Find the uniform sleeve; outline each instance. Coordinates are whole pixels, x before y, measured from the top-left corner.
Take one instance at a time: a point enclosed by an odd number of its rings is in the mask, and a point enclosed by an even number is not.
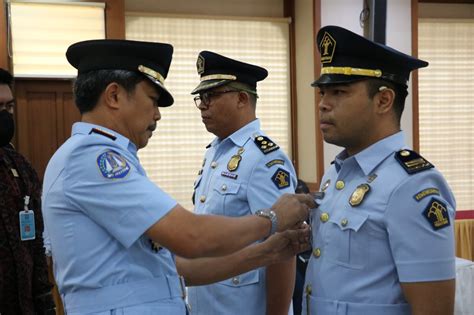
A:
[[[140,172],[139,166],[131,162],[132,158],[127,158],[115,148],[94,148],[73,151],[71,155],[70,160],[65,169],[66,174],[64,179],[65,195],[74,208],[78,208],[87,216],[97,224],[101,226],[126,247],[131,246],[144,232],[176,206],[177,202],[148,179],[144,172]],[[122,170],[117,172],[117,176],[112,175],[108,178],[101,169],[102,155],[113,150],[115,157],[122,161]]]
[[[447,184],[441,175],[435,169],[409,176],[405,181],[401,183],[391,195],[386,213],[386,222],[389,240],[392,253],[398,273],[401,282],[437,281],[455,278],[454,226],[455,210],[455,200]]]
[[[282,194],[287,193],[294,193],[297,182],[295,171],[291,162],[281,150],[278,150],[262,157],[256,164],[249,179],[247,194],[248,201],[251,212],[254,213],[259,209],[271,207]]]

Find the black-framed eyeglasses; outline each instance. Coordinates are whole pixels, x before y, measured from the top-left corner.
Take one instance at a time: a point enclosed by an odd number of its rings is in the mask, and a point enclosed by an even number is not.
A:
[[[212,97],[220,96],[221,95],[227,93],[236,92],[240,92],[240,90],[224,90],[226,91],[206,92],[202,93],[195,97],[194,98],[195,105],[199,108],[203,106],[207,107],[210,105]]]

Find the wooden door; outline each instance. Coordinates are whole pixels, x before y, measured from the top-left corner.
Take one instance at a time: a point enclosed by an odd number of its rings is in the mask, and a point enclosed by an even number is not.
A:
[[[26,156],[30,161],[42,180],[48,161],[61,144],[70,136],[71,128],[73,123],[80,120],[80,115],[74,103],[72,91],[72,84],[70,80],[49,80],[27,79],[17,79],[15,83],[16,107],[16,141],[18,151]]]

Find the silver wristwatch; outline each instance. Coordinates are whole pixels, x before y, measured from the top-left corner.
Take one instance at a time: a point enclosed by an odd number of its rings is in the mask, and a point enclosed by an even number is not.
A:
[[[271,222],[271,228],[269,236],[273,235],[277,230],[278,228],[278,222],[276,213],[273,210],[269,209],[260,209],[255,212],[255,215],[269,219]]]

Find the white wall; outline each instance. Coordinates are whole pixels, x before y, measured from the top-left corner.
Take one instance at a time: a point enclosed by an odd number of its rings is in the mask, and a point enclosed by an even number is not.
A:
[[[387,0],[387,21],[386,44],[403,52],[411,55],[411,0]],[[321,26],[331,25],[335,25],[344,27],[358,34],[363,34],[363,29],[360,25],[359,20],[359,16],[363,6],[364,0],[321,0]],[[407,142],[411,147],[412,141],[412,103],[410,94],[407,99],[404,113],[402,119],[402,129],[406,131]],[[341,151],[340,147],[325,143],[324,146],[324,164],[326,169],[335,156],[335,155]]]

